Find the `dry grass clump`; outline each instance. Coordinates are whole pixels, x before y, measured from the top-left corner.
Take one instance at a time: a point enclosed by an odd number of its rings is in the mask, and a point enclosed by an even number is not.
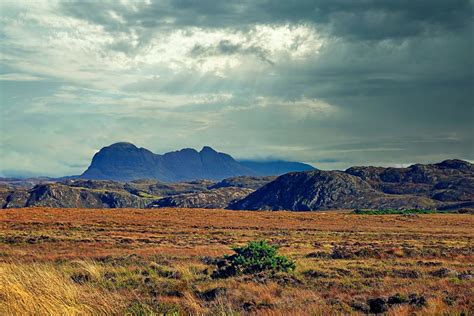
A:
[[[91,286],[78,284],[69,276],[52,264],[42,264],[0,263],[0,315],[93,315],[102,314],[106,315],[117,313],[123,303],[118,295]]]

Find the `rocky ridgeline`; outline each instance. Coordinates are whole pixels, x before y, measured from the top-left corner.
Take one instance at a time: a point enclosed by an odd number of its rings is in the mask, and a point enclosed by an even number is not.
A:
[[[242,176],[225,179],[217,183],[209,180],[202,180],[174,183],[166,183],[154,180],[137,180],[126,182],[75,179],[53,183],[40,183],[33,187],[10,185],[8,181],[0,182],[0,207],[5,208],[40,206],[53,207],[108,208],[128,207],[133,208],[182,207],[193,208],[224,208],[248,210],[284,210],[301,211],[327,209],[376,208],[425,209],[453,209],[474,207],[474,169],[471,163],[460,160],[448,160],[440,163],[424,165],[418,164],[405,168],[353,167],[343,171],[321,171],[317,170],[288,173],[279,177]]]
[[[426,209],[472,207],[474,203],[474,169],[471,163],[460,160],[448,160],[437,164],[422,165],[418,164],[405,168],[357,167],[350,168],[345,171],[311,171],[295,173],[291,173],[281,176],[239,201],[232,203],[229,207],[233,209],[262,210],[290,210],[299,211],[325,209],[369,208],[403,208]]]
[[[253,189],[234,187],[223,187],[221,188],[213,189],[201,192],[175,195],[164,198],[150,204],[149,207],[154,208],[169,207],[192,208],[225,208],[230,204],[245,197],[254,191]]]
[[[36,207],[89,208],[115,208],[182,207],[225,208],[230,203],[243,198],[260,186],[271,181],[266,177],[239,177],[227,179],[218,183],[207,180],[173,183],[166,183],[153,180],[137,180],[129,182],[119,182],[107,180],[85,180],[79,179],[53,183],[49,182],[38,184],[32,187],[29,182],[19,187],[16,180],[14,185],[9,185],[9,182],[4,180],[0,187],[0,208]],[[229,182],[235,186],[228,186]]]
[[[203,147],[199,152],[191,148],[187,148],[177,151],[166,153],[162,155],[156,154],[145,148],[139,148],[130,143],[120,142],[103,148],[95,154],[89,167],[80,177],[86,179],[104,180],[127,181],[138,179],[152,179],[169,182],[189,181],[199,179],[209,179],[218,181],[226,178],[238,176],[255,176],[280,175],[292,171],[314,170],[312,166],[298,162],[276,161],[237,161],[228,154],[218,152],[208,146]]]

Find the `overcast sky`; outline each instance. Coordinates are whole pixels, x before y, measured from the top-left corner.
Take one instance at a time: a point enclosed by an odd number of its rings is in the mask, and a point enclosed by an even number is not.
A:
[[[397,0],[229,1],[112,1],[108,4],[97,1],[65,2],[14,1],[2,0],[0,4],[0,102],[0,175],[37,174],[56,176],[81,173],[88,165],[93,154],[102,147],[118,141],[128,141],[158,153],[189,147],[200,149],[204,144],[239,158],[277,158],[308,162],[321,169],[340,169],[355,165],[402,165],[417,162],[435,162],[450,158],[474,160],[474,127],[473,0]]]

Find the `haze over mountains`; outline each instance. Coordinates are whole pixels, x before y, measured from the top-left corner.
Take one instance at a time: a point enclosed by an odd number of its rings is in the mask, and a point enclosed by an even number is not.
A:
[[[276,161],[236,161],[230,155],[218,152],[207,146],[203,147],[199,152],[194,149],[188,148],[177,151],[166,153],[162,155],[156,154],[145,148],[139,148],[128,142],[119,142],[103,148],[95,154],[89,167],[79,178],[92,179],[126,181],[138,179],[154,179],[167,182],[188,181],[200,179],[220,180],[231,177],[240,176],[264,176],[279,175],[293,171],[315,170],[312,166],[298,162]]]

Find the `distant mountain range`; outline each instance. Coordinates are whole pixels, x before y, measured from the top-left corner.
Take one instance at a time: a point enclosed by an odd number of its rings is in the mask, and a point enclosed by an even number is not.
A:
[[[173,207],[200,208],[225,208],[245,210],[281,210],[302,211],[332,209],[375,208],[428,209],[457,209],[474,210],[474,168],[471,163],[460,160],[447,160],[436,164],[416,164],[406,168],[353,167],[343,171],[326,171],[314,170],[288,173],[280,176],[241,176],[228,178],[218,182],[210,180],[202,180],[174,183],[167,183],[154,180],[136,180],[128,182],[119,182],[108,180],[66,179],[68,180],[37,179],[21,180],[5,178],[0,178],[0,208],[35,207],[106,208],[150,208]]]
[[[103,148],[95,154],[89,167],[79,178],[104,180],[127,181],[138,179],[154,179],[169,182],[188,181],[200,179],[218,180],[238,176],[268,176],[279,175],[294,171],[303,171],[314,170],[315,168],[307,164],[297,162],[279,161],[237,161],[228,154],[218,152],[210,147],[206,146],[200,151],[188,148],[177,151],[166,153],[162,155],[156,154],[145,148],[139,148],[130,143],[120,142]]]

